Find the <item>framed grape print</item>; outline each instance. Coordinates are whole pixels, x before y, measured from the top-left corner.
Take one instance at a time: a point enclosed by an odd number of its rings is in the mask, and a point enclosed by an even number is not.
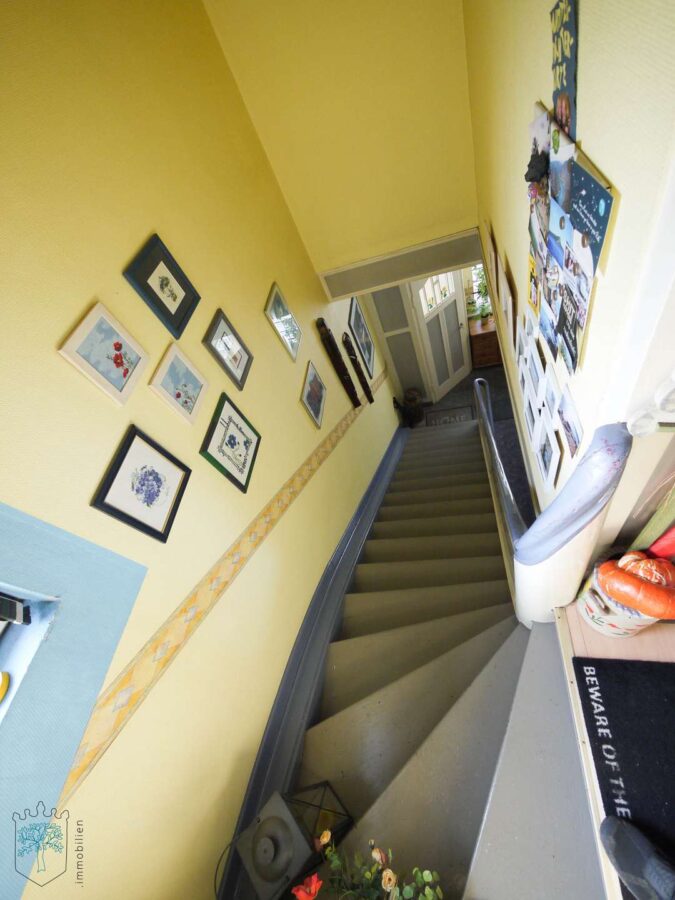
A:
[[[367,324],[359,303],[356,297],[352,297],[350,305],[348,324],[370,377],[373,378],[375,349]]]
[[[326,388],[313,363],[309,361],[301,396],[302,403],[316,426],[320,429],[324,411],[326,396]]]
[[[198,414],[208,387],[208,383],[191,362],[180,350],[177,345],[173,343],[167,350],[150,384],[151,389],[187,421],[193,424]]]
[[[243,389],[253,361],[253,356],[221,309],[216,312],[203,341],[204,345],[232,380],[239,390]]]
[[[294,361],[297,359],[302,334],[299,324],[290,310],[277,284],[273,283],[272,287],[265,306],[265,314],[285,347]]]
[[[67,339],[59,351],[62,356],[119,405],[125,403],[139,381],[148,362],[148,357],[145,351],[110,313],[103,304],[97,303]]]
[[[91,503],[93,507],[162,542],[167,540],[184,494],[190,476],[191,470],[134,425],[131,424]]]
[[[186,275],[157,234],[153,234],[124,271],[124,276],[150,308],[175,338],[180,338],[200,300],[200,296]]]
[[[249,486],[261,440],[261,436],[244,415],[224,393],[220,397],[199,453],[240,490],[245,493]]]

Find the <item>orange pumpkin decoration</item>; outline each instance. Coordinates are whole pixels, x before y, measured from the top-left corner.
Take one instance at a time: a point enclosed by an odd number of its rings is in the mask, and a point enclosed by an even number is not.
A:
[[[618,561],[609,561],[600,565],[597,570],[597,579],[599,587],[613,600],[653,618],[666,619],[675,619],[675,567],[666,559],[649,559],[646,554],[639,551],[632,551]]]

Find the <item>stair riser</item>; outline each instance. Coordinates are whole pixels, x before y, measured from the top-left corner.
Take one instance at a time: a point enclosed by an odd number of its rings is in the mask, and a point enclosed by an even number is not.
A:
[[[377,521],[387,521],[409,519],[421,517],[428,518],[439,516],[448,516],[465,514],[469,515],[489,512],[493,512],[493,506],[491,497],[479,497],[475,498],[461,499],[446,501],[403,504],[387,507],[381,506],[377,516]]]
[[[471,535],[465,534],[446,536],[367,540],[361,559],[363,563],[431,560],[478,556],[490,556],[500,554],[500,545],[498,532]]]
[[[462,613],[500,603],[512,606],[507,580],[497,580],[438,587],[425,587],[357,594],[346,594],[341,638],[349,638],[371,633]]]
[[[435,457],[449,459],[471,458],[475,456],[482,456],[482,447],[480,443],[473,443],[460,445],[448,444],[440,444],[434,447],[417,448],[405,449],[402,454],[400,462],[412,462],[420,460],[424,460]]]
[[[497,555],[488,557],[474,557],[461,559],[411,561],[396,563],[389,562],[379,563],[363,563],[356,566],[353,592],[381,591],[412,587],[436,586],[499,579],[504,577],[504,566],[502,557]]]
[[[432,466],[426,466],[421,469],[409,469],[404,471],[396,470],[393,480],[409,480],[424,477],[431,477],[457,474],[467,472],[484,471],[486,468],[483,458],[462,462],[450,462]]]
[[[475,484],[457,484],[450,487],[402,492],[387,492],[382,503],[382,507],[394,506],[406,504],[417,504],[429,501],[433,502],[475,498],[485,498],[490,497],[490,488],[488,480]]]
[[[480,471],[465,472],[442,476],[433,476],[402,481],[392,481],[389,486],[388,493],[404,493],[413,490],[420,490],[452,487],[459,484],[475,484],[489,481],[487,472],[484,468]]]
[[[388,538],[462,534],[476,534],[497,531],[496,517],[491,513],[484,514],[431,517],[427,519],[417,518],[405,520],[376,522],[371,531],[371,538]]]
[[[442,435],[449,440],[460,440],[466,437],[470,437],[478,433],[479,428],[477,419],[464,422],[427,427],[411,431],[408,439],[408,443],[417,441],[421,441],[435,438]]]

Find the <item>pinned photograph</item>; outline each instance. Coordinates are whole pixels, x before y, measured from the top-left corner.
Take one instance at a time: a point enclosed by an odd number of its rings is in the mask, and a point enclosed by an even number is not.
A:
[[[201,298],[186,275],[156,233],[151,237],[124,271],[124,276],[150,308],[175,338],[180,338]]]
[[[297,359],[302,334],[299,324],[290,310],[277,284],[273,283],[272,287],[265,306],[265,314],[285,347],[294,361]]]
[[[243,389],[253,361],[253,356],[222,310],[218,308],[202,341],[206,348],[235,384],[239,390]]]
[[[583,439],[583,430],[574,404],[568,386],[567,386],[564,391],[560,400],[557,411],[557,419],[572,457],[575,456]]]
[[[151,382],[150,386],[166,403],[186,420],[193,424],[197,416],[207,390],[208,383],[195,367],[179,349],[176,344],[170,346],[160,364]]]
[[[550,206],[549,228],[546,241],[548,250],[560,266],[564,268],[564,255],[565,247],[571,247],[573,242],[573,231],[569,215],[567,215],[554,199],[551,199]]]
[[[249,486],[261,440],[261,436],[248,420],[224,393],[220,397],[200,451],[201,455],[240,490],[245,493]]]
[[[58,352],[119,405],[124,404],[139,380],[148,361],[148,355],[101,303],[97,303],[66,341]]]
[[[542,301],[539,320],[539,331],[550,351],[553,361],[557,359],[558,349],[556,327],[556,319],[546,300],[542,298]]]
[[[326,388],[315,367],[311,361],[308,364],[307,372],[303,386],[301,397],[303,404],[316,426],[320,429],[324,411],[326,396]]]

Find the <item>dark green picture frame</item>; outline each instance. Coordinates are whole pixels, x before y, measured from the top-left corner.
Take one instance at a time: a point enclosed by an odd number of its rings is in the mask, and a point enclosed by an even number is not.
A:
[[[253,472],[262,438],[260,434],[236,405],[226,394],[222,393],[217,404],[200,450],[200,455],[244,493],[247,492]],[[228,451],[223,450],[222,457],[230,462],[230,469],[209,452],[209,447],[219,427],[222,431],[221,447],[226,444],[229,448],[229,458],[225,455]],[[236,452],[243,451],[246,455],[245,480],[237,476]],[[246,443],[246,438],[241,428],[241,422],[255,435],[255,445],[250,453]],[[222,421],[224,409],[229,415],[229,420],[226,426]]]

